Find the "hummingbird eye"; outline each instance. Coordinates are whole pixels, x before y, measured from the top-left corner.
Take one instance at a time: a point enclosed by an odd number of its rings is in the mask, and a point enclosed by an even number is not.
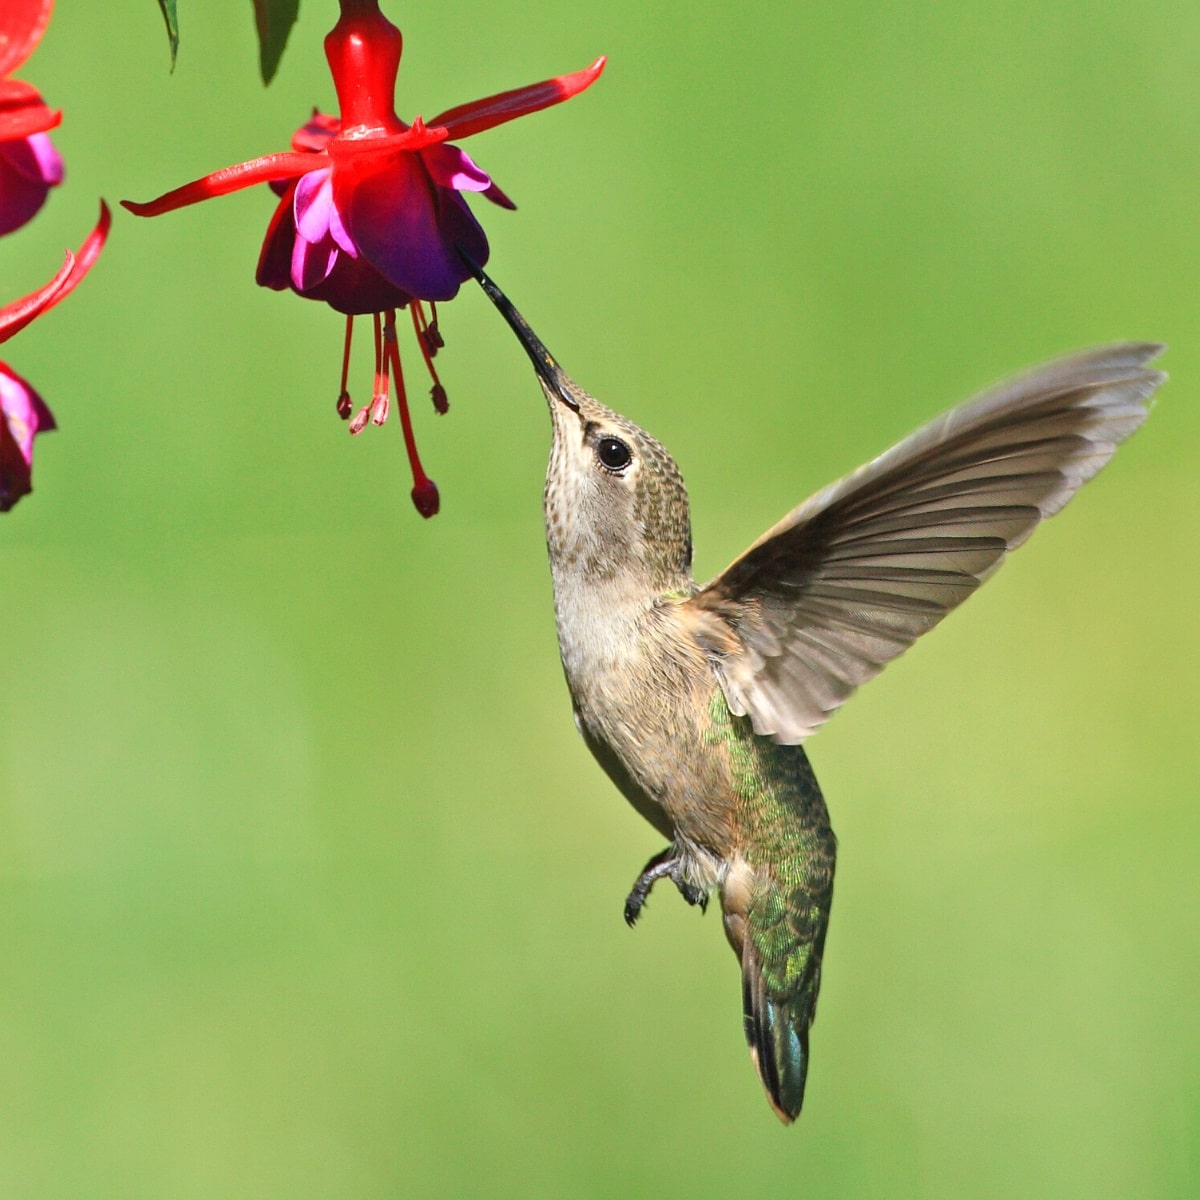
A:
[[[597,440],[595,452],[602,466],[608,471],[617,472],[624,470],[630,463],[632,459],[632,452],[626,443],[615,437],[605,436]]]

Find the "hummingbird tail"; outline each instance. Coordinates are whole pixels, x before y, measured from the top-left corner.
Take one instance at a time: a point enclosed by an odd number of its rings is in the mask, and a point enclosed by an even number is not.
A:
[[[784,1124],[791,1124],[800,1113],[803,1102],[809,1057],[809,1029],[815,1011],[816,987],[800,987],[784,998],[770,994],[764,979],[761,961],[747,936],[743,949],[743,1010],[744,1030],[750,1054],[773,1109]]]

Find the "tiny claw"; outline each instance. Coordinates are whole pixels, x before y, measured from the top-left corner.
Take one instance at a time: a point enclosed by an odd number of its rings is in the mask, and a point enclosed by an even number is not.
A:
[[[431,389],[431,397],[434,409],[439,415],[443,415],[447,413],[449,408],[449,402],[447,394],[443,386],[439,383],[435,383]]]
[[[706,912],[709,898],[707,890],[679,880],[675,879],[676,885],[683,899],[691,906],[699,906],[703,915]]]
[[[440,506],[440,496],[436,485],[432,480],[424,479],[414,486],[411,493],[413,503],[418,512],[426,519],[430,518],[438,513]]]

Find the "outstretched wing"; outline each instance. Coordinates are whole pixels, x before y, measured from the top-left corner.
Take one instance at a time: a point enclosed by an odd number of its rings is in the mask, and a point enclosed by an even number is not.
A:
[[[688,602],[697,610],[697,637],[709,653],[732,712],[750,716],[754,730],[784,743],[799,743],[828,719],[850,694],[966,598],[1043,519],[1059,511],[1084,482],[1093,477],[1148,414],[1150,396],[1166,376],[1145,366],[1163,348],[1154,344],[1116,344],[1051,364],[944,414],[877,458],[802,503]]]

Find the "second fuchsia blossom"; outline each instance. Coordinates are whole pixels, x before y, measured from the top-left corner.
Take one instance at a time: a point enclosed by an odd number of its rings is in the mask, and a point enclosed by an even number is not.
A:
[[[52,0],[0,0],[0,236],[20,228],[38,212],[52,187],[63,181],[63,165],[46,132],[60,123],[61,113],[46,106],[36,89],[26,82],[7,77],[29,57],[44,33],[52,8]]]
[[[32,461],[35,437],[56,427],[51,411],[34,388],[4,362],[0,362],[0,512],[8,512],[18,500],[32,490]],[[88,272],[103,248],[111,222],[110,210],[102,201],[99,221],[76,254],[67,253],[63,267],[47,284],[33,293],[0,309],[0,343],[5,342],[68,295]]]
[[[449,143],[573,97],[591,85],[604,69],[604,57],[582,71],[446,110],[427,124],[418,116],[410,126],[395,115],[394,92],[402,50],[401,33],[382,15],[376,0],[341,0],[341,18],[324,42],[338,98],[340,119],[317,113],[293,138],[293,151],[270,155],[213,173],[147,203],[122,202],[135,215],[152,216],[259,183],[272,182],[283,193],[267,231],[256,274],[259,284],[325,302],[348,317],[338,413],[347,419],[354,410],[346,386],[353,317],[370,314],[374,324],[375,376],[372,397],[350,423],[351,432],[386,421],[394,386],[414,480],[413,501],[426,517],[438,511],[438,494],[417,456],[400,365],[395,323],[396,311],[408,307],[432,382],[435,408],[445,412],[445,395],[431,361],[441,343],[435,313],[427,314],[423,304],[451,299],[470,276],[459,250],[482,266],[489,254],[486,236],[460,193],[473,190],[505,208],[515,206],[463,150]]]

